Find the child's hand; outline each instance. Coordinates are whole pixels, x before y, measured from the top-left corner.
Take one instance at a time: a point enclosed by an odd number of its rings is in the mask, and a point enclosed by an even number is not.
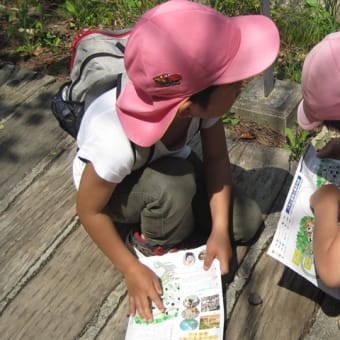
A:
[[[129,309],[131,315],[135,315],[137,310],[141,318],[145,321],[153,321],[153,318],[151,310],[151,302],[153,302],[160,311],[164,312],[164,307],[160,297],[162,294],[162,290],[159,279],[153,271],[139,262],[135,266],[125,273],[125,279],[128,291],[129,297]]]
[[[334,138],[323,148],[319,151],[318,150],[317,156],[320,158],[327,158],[340,159],[340,138]]]
[[[223,275],[229,273],[229,262],[232,255],[232,249],[229,237],[227,232],[221,232],[213,230],[210,235],[207,241],[206,254],[204,262],[204,269],[209,269],[215,257],[220,261],[221,274]]]

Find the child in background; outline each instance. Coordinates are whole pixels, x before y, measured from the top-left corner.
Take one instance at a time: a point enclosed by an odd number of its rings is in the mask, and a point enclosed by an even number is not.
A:
[[[172,0],[157,6],[144,14],[134,27],[125,50],[125,63],[129,80],[116,102],[114,90],[108,91],[94,101],[85,112],[77,138],[78,152],[73,164],[74,181],[77,188],[77,212],[85,229],[97,245],[123,275],[128,289],[130,312],[133,316],[137,310],[143,320],[152,320],[150,300],[163,312],[164,307],[160,297],[162,293],[158,277],[132,254],[118,234],[118,224],[137,225],[139,230],[131,234],[129,239],[134,247],[148,255],[154,255],[173,250],[192,234],[199,234],[204,227],[209,229],[206,241],[206,254],[203,268],[208,269],[215,257],[219,260],[222,274],[228,273],[232,250],[230,236],[232,215],[228,213],[231,206],[231,173],[224,129],[221,116],[230,109],[240,92],[243,80],[259,74],[273,63],[279,51],[279,35],[276,25],[268,18],[261,15],[252,15],[229,18],[207,6],[184,0]],[[249,241],[260,225],[261,211],[245,199],[239,211],[240,220],[238,226],[232,225],[238,240]],[[143,147],[154,146],[155,151],[150,163],[140,170],[133,171],[134,155],[130,142]],[[199,130],[204,163],[198,161],[188,144]],[[202,211],[207,211],[209,219],[202,218]],[[205,204],[197,205],[197,198]]]
[[[318,157],[340,159],[340,136],[339,132],[340,114],[340,31],[328,35],[310,51],[305,60],[302,72],[302,84],[303,100],[298,107],[298,123],[303,129],[311,130],[323,124],[323,131],[313,139],[324,143],[320,149],[316,148]],[[340,189],[332,184],[327,184],[318,189],[310,198],[310,205],[315,217],[315,222],[313,238],[314,258],[317,273],[324,284],[331,288],[340,287],[340,229],[339,220],[340,198]]]

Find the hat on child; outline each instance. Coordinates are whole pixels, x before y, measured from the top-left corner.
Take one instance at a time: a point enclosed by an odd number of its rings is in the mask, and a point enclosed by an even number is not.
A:
[[[324,120],[340,120],[340,32],[335,32],[327,35],[323,40],[313,47],[305,59],[302,71],[302,78],[301,82],[303,98],[299,105],[297,113],[298,123],[303,129],[310,130],[320,125]]]
[[[136,24],[131,33],[125,52],[125,64],[129,80],[126,86],[117,101],[117,111],[123,127],[129,139],[138,145],[149,146],[159,141],[175,117],[179,104],[192,95],[212,85],[226,84],[242,80],[253,76],[263,71],[271,65],[277,57],[280,42],[278,30],[272,20],[262,15],[253,15],[233,17],[227,17],[207,6],[186,0],[171,0],[155,7],[144,14]]]

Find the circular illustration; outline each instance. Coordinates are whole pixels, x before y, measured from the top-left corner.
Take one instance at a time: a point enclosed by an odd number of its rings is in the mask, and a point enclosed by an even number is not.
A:
[[[181,330],[186,331],[193,330],[197,328],[198,326],[198,321],[194,320],[195,319],[192,319],[188,320],[183,320],[180,324],[180,326]]]
[[[184,307],[188,308],[192,308],[197,306],[199,304],[200,300],[198,296],[194,295],[190,295],[186,297],[183,302]]]
[[[195,256],[193,252],[186,252],[184,256],[184,261],[183,259],[184,264],[189,266],[194,264],[195,262]]]
[[[206,254],[206,250],[202,250],[198,255],[198,259],[201,261],[204,261]]]
[[[313,256],[309,255],[303,254],[301,260],[301,267],[304,273],[309,277],[314,279],[316,276],[314,268],[312,265],[314,261]]]
[[[193,308],[187,308],[184,310],[183,310],[181,314],[182,318],[188,320],[197,318],[199,314],[199,310],[195,307],[191,307]]]

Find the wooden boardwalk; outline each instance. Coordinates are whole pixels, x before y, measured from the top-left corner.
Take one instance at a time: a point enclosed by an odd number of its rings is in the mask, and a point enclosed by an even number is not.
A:
[[[60,85],[54,78],[3,64],[0,68],[0,161],[1,165],[0,180],[0,338],[4,340],[25,339],[43,340],[50,339],[124,339],[128,316],[126,288],[122,277],[91,241],[80,224],[75,212],[75,193],[72,181],[71,166],[75,151],[75,146],[71,138],[60,130],[50,111],[50,99]],[[268,340],[306,339],[325,340],[340,339],[338,316],[340,312],[340,303],[324,294],[265,253],[272,237],[292,178],[289,168],[287,151],[228,140],[233,170],[233,180],[258,201],[265,217],[265,227],[258,241],[249,248],[241,247],[237,249],[239,266],[232,282],[225,285],[226,301],[226,339],[235,340],[251,339]],[[249,303],[249,297],[257,293],[262,303],[255,305]]]

